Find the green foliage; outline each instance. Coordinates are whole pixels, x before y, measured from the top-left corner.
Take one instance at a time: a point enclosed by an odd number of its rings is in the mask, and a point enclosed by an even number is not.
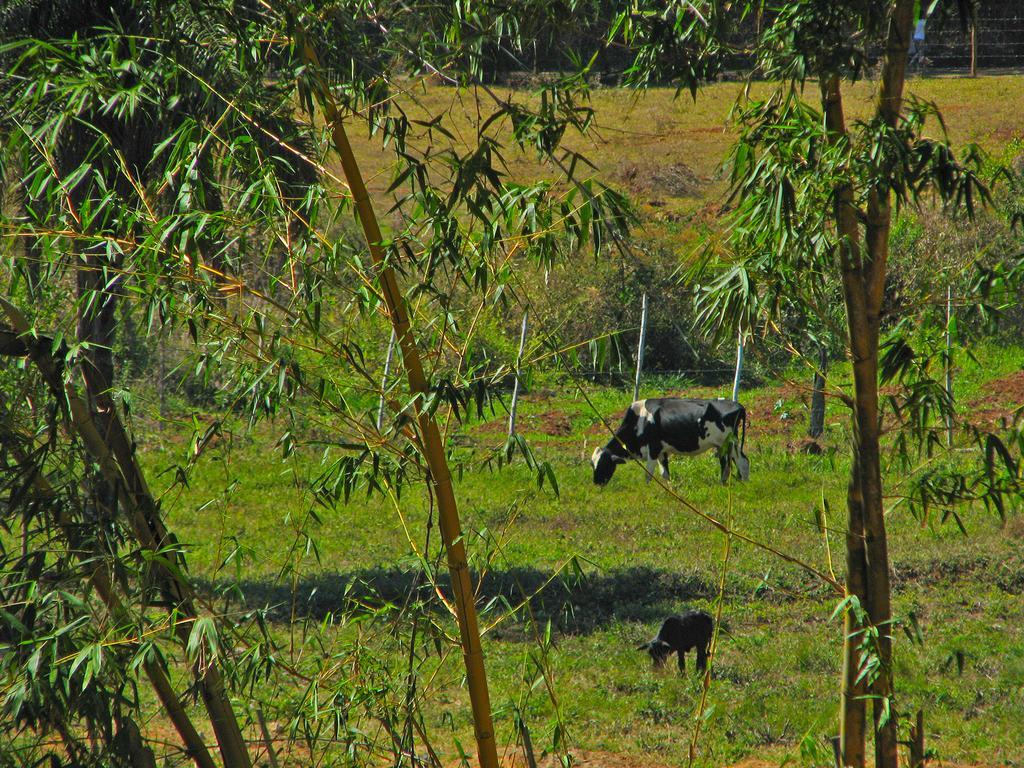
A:
[[[573,139],[596,124],[585,55],[577,72],[547,83],[530,99],[501,96],[482,82],[493,46],[517,51],[591,4],[334,3],[287,7],[166,1],[58,5],[46,24],[29,24],[48,4],[22,3],[29,15],[2,16],[0,168],[19,193],[3,209],[5,299],[28,316],[30,330],[19,339],[2,319],[5,354],[18,359],[0,372],[0,491],[4,504],[0,578],[4,718],[16,735],[3,759],[94,764],[128,763],[139,722],[165,722],[151,684],[162,669],[197,721],[203,675],[219,671],[247,736],[266,718],[291,759],[367,764],[446,763],[470,733],[461,698],[456,643],[430,498],[411,492],[426,479],[411,402],[394,367],[383,384],[382,287],[348,221],[352,202],[337,181],[321,126],[299,111],[325,82],[289,40],[327,52],[322,65],[347,122],[364,126],[361,156],[383,184],[375,203],[389,203],[384,246],[413,322],[409,338],[427,361],[430,388],[420,405],[441,422],[471,510],[472,565],[499,580],[482,613],[489,632],[531,638],[496,658],[503,729],[533,719],[541,748],[565,760],[573,739],[594,735],[588,712],[609,723],[636,711],[664,732],[694,699],[689,681],[636,680],[633,636],[678,601],[709,598],[706,554],[717,532],[680,533],[661,508],[638,510],[631,484],[594,502],[578,446],[594,439],[593,414],[578,401],[569,423],[573,442],[539,450],[551,434],[476,443],[465,435],[500,410],[515,347],[500,334],[538,294],[542,270],[567,277],[550,295],[538,357],[577,373],[581,359],[563,341],[610,338],[607,315],[650,289],[670,295],[651,329],[681,346],[689,329],[686,290],[672,282],[669,256],[636,258],[627,234],[637,215],[631,201],[598,178]],[[850,144],[828,146],[817,115],[792,92],[746,103],[744,140],[732,158],[738,224],[721,242],[747,260],[712,275],[700,312],[753,328],[755,319],[824,315],[835,291],[799,279],[826,266],[836,239],[823,223],[828,184],[843,164],[858,163],[860,198],[886,180],[908,208],[932,185],[954,204],[983,199],[984,158],[975,153],[961,162],[921,131],[931,108],[921,104],[895,132],[864,123]],[[632,82],[668,77],[689,90],[719,70],[729,49],[717,41],[732,22],[724,5],[687,3],[623,14],[612,36],[638,45]],[[154,547],[138,539],[137,508],[104,481],[67,404],[85,380],[89,414],[132,425],[131,460],[141,445],[151,483],[182,540]],[[1018,433],[976,437],[986,447],[984,471],[959,485],[935,474],[906,494],[911,505],[980,501],[1012,520],[1020,470]],[[937,368],[936,336],[897,325],[892,369],[923,429],[948,405],[928,382]],[[733,664],[723,667],[735,711],[742,711],[747,679],[767,690],[779,675],[777,634],[737,634]],[[820,611],[820,587],[757,553],[744,561],[735,595],[809,594],[812,618]],[[763,455],[764,483],[744,492],[748,511],[761,510],[775,486],[807,490],[835,458],[799,460],[776,449]],[[990,260],[969,280],[989,314],[1002,308],[1021,274],[1015,263]],[[758,537],[797,547],[810,528],[791,504],[775,504],[749,522]],[[467,85],[446,104],[421,95],[420,76]],[[146,410],[133,378],[156,365],[161,406]],[[612,264],[597,283],[602,306],[590,312],[582,263]],[[702,484],[696,464],[685,485],[699,503],[725,508],[725,498]],[[623,393],[600,390],[593,401],[603,417],[622,410]],[[169,763],[183,759],[187,747],[163,736],[149,738]],[[583,547],[558,533],[578,525],[564,510],[587,510]],[[520,158],[542,159],[554,178],[523,178]],[[200,597],[194,616],[168,586],[165,574]],[[824,662],[808,640],[798,656],[817,680]],[[755,605],[751,622],[782,622],[787,611]],[[757,746],[745,735],[718,742],[730,754]],[[40,371],[52,356],[57,382],[42,383]],[[580,555],[600,561],[612,579],[588,569]],[[773,726],[759,736],[768,742],[792,730]],[[610,709],[599,708],[610,690],[623,693]],[[618,332],[632,323],[625,312],[609,324]],[[562,669],[581,695],[560,690]],[[665,567],[685,556],[694,572]],[[109,364],[110,381],[88,385]],[[792,22],[802,39],[815,29]],[[776,57],[774,67],[806,66]]]
[[[187,415],[194,437],[168,470],[171,494],[183,493],[234,417],[254,428],[268,418],[290,424],[278,441],[285,458],[323,449],[286,571],[297,580],[318,549],[313,533],[322,514],[362,493],[400,500],[404,486],[425,480],[413,405],[393,381],[382,384],[372,331],[383,305],[378,271],[342,222],[352,200],[331,198],[326,136],[298,111],[326,81],[299,48],[330,50],[330,86],[351,119],[364,119],[377,148],[393,162],[386,258],[399,275],[414,329],[404,342],[428,351],[430,386],[418,409],[451,425],[480,417],[502,386],[509,360],[470,356],[478,320],[517,300],[513,285],[519,262],[545,265],[623,237],[633,215],[626,198],[589,177],[586,158],[561,143],[592,124],[584,76],[545,86],[534,106],[477,91],[492,107],[467,149],[457,145],[444,111],[413,121],[389,95],[408,86],[401,76],[460,67],[465,78],[478,73],[486,41],[527,33],[527,19],[503,7],[422,5],[423,17],[403,3],[371,8],[360,2],[289,8],[285,16],[268,6],[167,1],[85,9],[77,24],[41,30],[5,16],[0,157],[5,177],[21,179],[20,195],[2,223],[16,245],[5,252],[5,271],[16,278],[5,297],[4,340],[26,314],[29,336],[46,340],[38,349],[20,340],[4,350],[48,375],[48,390],[27,376],[5,377],[5,403],[32,397],[33,409],[3,412],[5,502],[2,590],[24,597],[4,618],[20,653],[2,657],[9,721],[26,730],[28,761],[44,759],[52,738],[78,763],[131,757],[117,746],[148,713],[155,692],[168,717],[183,689],[201,692],[228,764],[246,762],[230,755],[231,727],[244,730],[262,717],[261,703],[312,756],[323,755],[327,735],[344,743],[352,761],[368,763],[434,748],[423,719],[416,673],[453,644],[435,576],[436,562],[419,561],[423,582],[410,590],[402,608],[339,609],[338,622],[391,621],[411,629],[405,670],[364,650],[357,629],[308,667],[293,635],[286,644],[268,627],[265,610],[240,607],[237,584],[194,608],[195,583],[173,538],[152,545],[144,536],[161,536],[160,508],[140,483],[125,490],[108,465],[132,477],[135,446],[111,440],[112,460],[77,440],[84,423],[100,422],[116,433],[131,413],[130,379],[152,359],[134,331],[173,340],[180,354],[159,350],[160,388],[182,380],[192,402],[213,412]],[[530,152],[559,166],[560,180],[520,184],[508,174],[506,154]],[[559,491],[553,470],[520,437],[495,456],[501,465],[521,456],[541,486]],[[303,628],[301,646],[334,643],[333,620]],[[284,698],[223,709],[269,685]],[[325,672],[358,662],[369,674],[354,681]],[[197,749],[176,718],[180,744],[166,748],[169,757]],[[244,547],[234,545],[221,566],[239,568]],[[83,408],[65,412],[60,386]],[[60,588],[21,594],[37,580]],[[49,551],[44,559],[19,556],[17,540],[25,551]],[[381,426],[374,419],[378,395],[386,398]],[[51,284],[52,302],[34,301]]]

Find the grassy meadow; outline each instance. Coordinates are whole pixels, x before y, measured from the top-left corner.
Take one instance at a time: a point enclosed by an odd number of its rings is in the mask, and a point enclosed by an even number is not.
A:
[[[640,465],[624,465],[605,489],[593,486],[588,457],[629,401],[629,391],[565,383],[533,389],[521,403],[520,430],[556,473],[560,494],[541,488],[521,460],[498,471],[480,466],[483,458],[504,440],[505,412],[462,426],[455,436],[464,471],[456,486],[473,566],[484,578],[480,596],[485,655],[501,744],[515,749],[514,712],[523,713],[538,752],[553,745],[558,722],[565,747],[597,765],[610,753],[630,765],[684,765],[697,722],[701,722],[696,763],[721,766],[756,757],[774,763],[828,764],[824,737],[835,733],[842,625],[830,616],[840,597],[822,580],[735,536],[728,539],[694,509],[825,574],[842,576],[847,414],[831,404],[820,456],[795,451],[807,425],[806,396],[793,383],[773,383],[743,391],[751,416],[746,446],[752,467],[750,482],[720,485],[714,456],[673,460],[671,482],[646,484]],[[345,607],[354,594],[371,604],[402,604],[412,583],[413,551],[423,551],[427,512],[420,488],[407,487],[399,503],[357,493],[347,505],[317,511],[307,491],[321,460],[314,448],[299,449],[286,461],[267,449],[277,428],[264,424],[256,434],[225,435],[197,471],[188,490],[163,499],[171,527],[187,547],[192,570],[214,587],[238,579],[249,606],[271,605],[274,631],[283,640]],[[903,713],[925,709],[929,748],[944,762],[1017,766],[1024,730],[1019,716],[1024,690],[1024,531],[1019,510],[1005,524],[978,509],[964,516],[967,534],[933,516],[921,522],[895,503],[889,515],[897,617],[915,616],[924,636],[920,646],[896,633],[898,704]],[[652,637],[666,614],[690,608],[721,612],[721,628],[703,717],[699,718],[702,684],[690,657],[687,674],[656,673],[636,646]],[[436,655],[426,649],[419,673],[438,750],[451,749],[443,734],[450,729],[471,754],[472,733],[458,652]],[[984,349],[986,365],[961,364],[962,406],[1000,401],[990,382],[1021,374],[1024,348]],[[398,676],[404,668],[404,644],[389,617],[341,625],[326,634],[344,648],[355,637]],[[154,473],[181,457],[184,432],[170,425],[147,441],[146,454]],[[657,392],[722,395],[727,387],[700,388],[661,381]],[[548,670],[548,687],[531,688],[539,663]],[[536,593],[528,611],[508,612],[526,595]],[[823,534],[814,514],[823,505],[827,512]],[[439,557],[436,531],[426,553]],[[887,475],[890,492],[899,487],[899,477]]]
[[[730,114],[748,87],[742,82],[722,82],[701,89],[696,100],[671,88],[653,88],[641,93],[615,88],[597,88],[591,91],[589,105],[595,110],[592,128],[585,137],[566,132],[566,146],[582,154],[593,164],[596,177],[629,193],[640,213],[642,222],[641,236],[682,249],[692,245],[717,214],[726,185],[721,166],[735,137]],[[1005,75],[967,79],[959,77],[911,77],[907,83],[907,97],[936,103],[943,114],[945,131],[956,147],[972,142],[997,155],[1013,142],[1017,148],[1024,137],[1019,118],[1021,91],[1019,75]],[[464,152],[494,110],[492,97],[482,91],[467,92],[444,86],[413,86],[395,99],[411,119],[423,120],[443,114],[454,137],[449,146]],[[353,145],[367,174],[371,191],[383,198],[390,181],[390,168],[381,166],[378,141],[361,129],[352,132]],[[502,155],[511,176],[520,182],[557,176],[555,169],[536,164],[533,156],[516,152],[506,138]],[[868,116],[875,84],[867,79],[845,90],[847,119],[854,120]],[[768,97],[772,85],[757,82],[748,88],[751,99]],[[510,100],[531,98],[526,92],[497,88],[494,95]],[[944,127],[931,120],[925,134],[939,135]],[[817,98],[816,84],[808,83],[810,101]],[[508,124],[500,124],[501,131],[510,131]]]
[[[757,758],[772,764],[830,765],[825,738],[837,733],[841,622],[831,616],[841,596],[812,570],[842,581],[849,418],[839,400],[830,401],[822,454],[798,451],[807,426],[807,382],[782,376],[744,388],[741,398],[751,415],[745,444],[752,465],[750,482],[720,485],[714,457],[673,460],[671,481],[646,483],[639,465],[622,466],[607,488],[593,486],[588,456],[609,437],[631,394],[546,373],[536,376],[520,407],[520,431],[557,476],[557,494],[519,459],[499,470],[484,463],[505,440],[506,413],[499,407],[483,419],[448,426],[460,472],[455,485],[465,534],[480,588],[484,649],[499,740],[510,763],[517,750],[516,717],[528,723],[536,752],[567,750],[595,766],[684,766],[694,742],[697,766],[722,766]],[[193,413],[186,408],[140,432],[140,447],[172,529],[187,549],[191,570],[212,590],[237,582],[248,607],[271,606],[271,629],[299,669],[313,655],[337,655],[336,675],[406,674],[409,637],[386,606],[402,606],[410,593],[421,554],[445,571],[423,487],[411,485],[399,496],[354,494],[349,503],[324,509],[310,493],[325,460],[337,455],[306,433],[290,457],[270,445],[294,424],[272,423],[221,433],[190,477],[189,487],[172,486],[173,468],[188,453]],[[901,477],[886,472],[896,615],[920,625],[923,643],[895,631],[899,714],[924,709],[928,747],[943,763],[1022,766],[1024,686],[1024,528],[1020,505],[1004,523],[979,508],[964,513],[965,534],[935,514],[916,520],[898,501]],[[686,252],[716,215],[725,183],[719,170],[732,138],[727,119],[742,85],[724,82],[706,89],[695,102],[664,89],[637,95],[615,89],[594,90],[595,130],[570,141],[593,161],[601,178],[630,192],[643,220],[638,235]],[[908,92],[940,104],[955,142],[975,141],[996,154],[1021,138],[1021,79],[1008,76],[975,79],[914,78]],[[472,729],[459,652],[433,650],[424,634],[416,678],[435,746],[447,763],[457,760],[456,742],[472,755]],[[653,636],[665,615],[693,607],[722,615],[707,695],[690,659],[687,674],[655,673],[636,646]],[[976,351],[980,362],[958,360],[957,399],[965,414],[980,403],[1004,414],[1020,403],[999,382],[1017,381],[1024,366],[1024,347],[990,345]],[[472,93],[412,86],[401,102],[414,118],[449,112],[456,138],[474,132],[487,113]],[[700,388],[685,380],[649,379],[642,395],[727,396],[729,384]],[[377,196],[384,197],[391,170],[376,163],[374,138],[355,134],[356,148]],[[511,176],[530,180],[551,172],[507,148]],[[253,695],[286,708],[302,691],[267,689]],[[873,90],[867,82],[849,93],[852,119],[867,106]],[[354,672],[345,659],[355,645],[376,662]],[[363,619],[339,618],[354,602],[368,606]],[[450,636],[458,636],[454,621],[440,613],[434,619]],[[287,730],[286,717],[271,713],[271,730]],[[724,523],[738,534],[726,537],[705,515]],[[845,386],[840,363],[830,384]],[[802,568],[752,541],[803,562]],[[304,764],[297,754],[281,756],[285,764]],[[526,595],[530,606],[512,612]]]

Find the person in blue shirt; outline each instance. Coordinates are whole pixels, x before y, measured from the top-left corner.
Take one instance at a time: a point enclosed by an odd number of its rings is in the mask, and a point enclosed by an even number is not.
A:
[[[909,49],[909,64],[914,65],[923,65],[928,63],[923,54],[925,39],[926,17],[921,17],[917,22],[914,30],[912,36]]]

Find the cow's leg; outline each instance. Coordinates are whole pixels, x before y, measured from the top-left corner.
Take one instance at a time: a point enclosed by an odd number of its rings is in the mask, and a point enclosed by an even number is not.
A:
[[[643,446],[640,451],[641,457],[644,461],[647,474],[646,479],[648,483],[652,480],[654,473],[658,468],[658,459],[656,456],[652,456],[652,452],[650,446]]]
[[[738,442],[735,439],[730,446],[729,457],[730,461],[735,467],[737,476],[740,480],[744,479],[740,467],[740,452]]]
[[[704,671],[706,670],[708,655],[708,647],[699,645],[697,647],[697,659],[696,663],[698,671]]]
[[[721,470],[721,483],[724,484],[727,482],[729,473],[729,454],[721,452],[719,454],[719,458]]]
[[[678,662],[678,666],[680,673],[685,672],[685,652],[680,648],[677,652]]]
[[[660,458],[661,474],[664,479],[669,479],[668,458],[667,452],[663,452]]]

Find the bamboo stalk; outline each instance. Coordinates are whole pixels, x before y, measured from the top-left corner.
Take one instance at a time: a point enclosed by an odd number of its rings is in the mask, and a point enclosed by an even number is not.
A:
[[[144,476],[136,461],[129,441],[106,389],[98,393],[97,400],[105,406],[102,412],[93,412],[70,381],[64,381],[53,358],[37,346],[29,353],[54,395],[67,403],[73,424],[87,450],[96,462],[104,479],[118,490],[118,498],[126,505],[134,532],[142,546],[153,551],[163,551],[175,562],[173,570],[155,561],[153,571],[168,600],[168,610],[190,618],[198,617],[191,588],[179,575],[186,572],[185,560],[174,549],[165,549],[176,542],[164,526],[156,504],[149,492]],[[217,666],[212,665],[203,670],[194,670],[200,692],[216,735],[226,768],[251,768],[251,759]],[[30,327],[21,310],[1,296],[0,303],[18,335],[29,335]],[[182,643],[187,643],[191,629],[186,621],[175,624],[175,630]],[[96,417],[102,419],[103,431],[97,426]]]
[[[327,86],[320,81],[317,96],[331,133],[333,144],[341,159],[342,166],[373,263],[379,270],[379,280],[385,304],[394,329],[414,401],[424,454],[429,472],[429,481],[437,500],[440,528],[451,575],[473,716],[479,761],[482,768],[497,768],[498,760],[472,582],[461,532],[457,503],[439,429],[433,417],[422,409],[423,396],[428,392],[427,381],[394,270],[386,263],[381,230],[357,161],[351,148],[340,112]],[[303,51],[316,76],[318,69],[318,57],[307,40],[302,40]]]
[[[865,553],[868,565],[867,608],[870,623],[879,629],[877,645],[881,671],[868,688],[872,696],[875,733],[875,763],[878,768],[896,768],[898,763],[898,741],[897,724],[892,705],[894,690],[890,625],[892,614],[888,545],[883,506],[880,453],[880,426],[878,412],[878,355],[880,318],[884,296],[892,213],[890,194],[874,187],[868,197],[865,241],[868,253],[861,288],[865,294],[866,356],[854,355],[854,383],[861,442],[860,448],[862,493],[864,500],[864,523]],[[886,48],[883,58],[876,113],[891,129],[896,127],[902,109],[907,60],[915,6],[914,0],[898,0],[891,13]]]
[[[376,425],[377,430],[380,431],[382,427],[386,401],[386,392],[387,382],[393,355],[395,340],[395,332],[392,330],[389,341],[381,381],[381,390]]]
[[[186,753],[195,763],[198,768],[217,768],[202,737],[192,722],[174,690],[164,669],[157,660],[150,658],[144,661],[142,666],[162,706],[182,740]],[[130,614],[118,597],[106,571],[95,567],[88,578],[104,604],[117,623],[128,624]],[[68,549],[82,557],[87,556],[86,548],[78,543],[79,538],[65,508],[59,505],[56,511],[58,527],[68,544]],[[38,473],[32,478],[36,493],[45,499],[55,497],[56,493],[45,477]],[[7,445],[19,462],[24,460],[14,445]]]
[[[924,722],[923,710],[919,709],[916,714],[915,723],[910,726],[909,741],[910,763],[909,768],[924,768],[926,760],[925,753]]]
[[[854,360],[861,359],[865,354],[862,324],[865,314],[860,251],[860,233],[852,186],[847,182],[837,185],[835,192],[835,215],[837,232],[840,236],[840,259],[844,297],[847,308],[851,353]],[[857,628],[848,608],[844,620],[843,667],[840,706],[840,748],[842,765],[864,768],[866,755],[866,707],[862,682],[858,682],[858,656],[851,636]],[[846,559],[847,563],[846,594],[856,596],[864,605],[867,592],[867,567],[863,531],[863,497],[859,459],[860,440],[857,420],[855,415],[851,471],[847,492]],[[833,141],[846,134],[845,119],[838,75],[832,75],[821,82],[822,103],[827,126]]]

